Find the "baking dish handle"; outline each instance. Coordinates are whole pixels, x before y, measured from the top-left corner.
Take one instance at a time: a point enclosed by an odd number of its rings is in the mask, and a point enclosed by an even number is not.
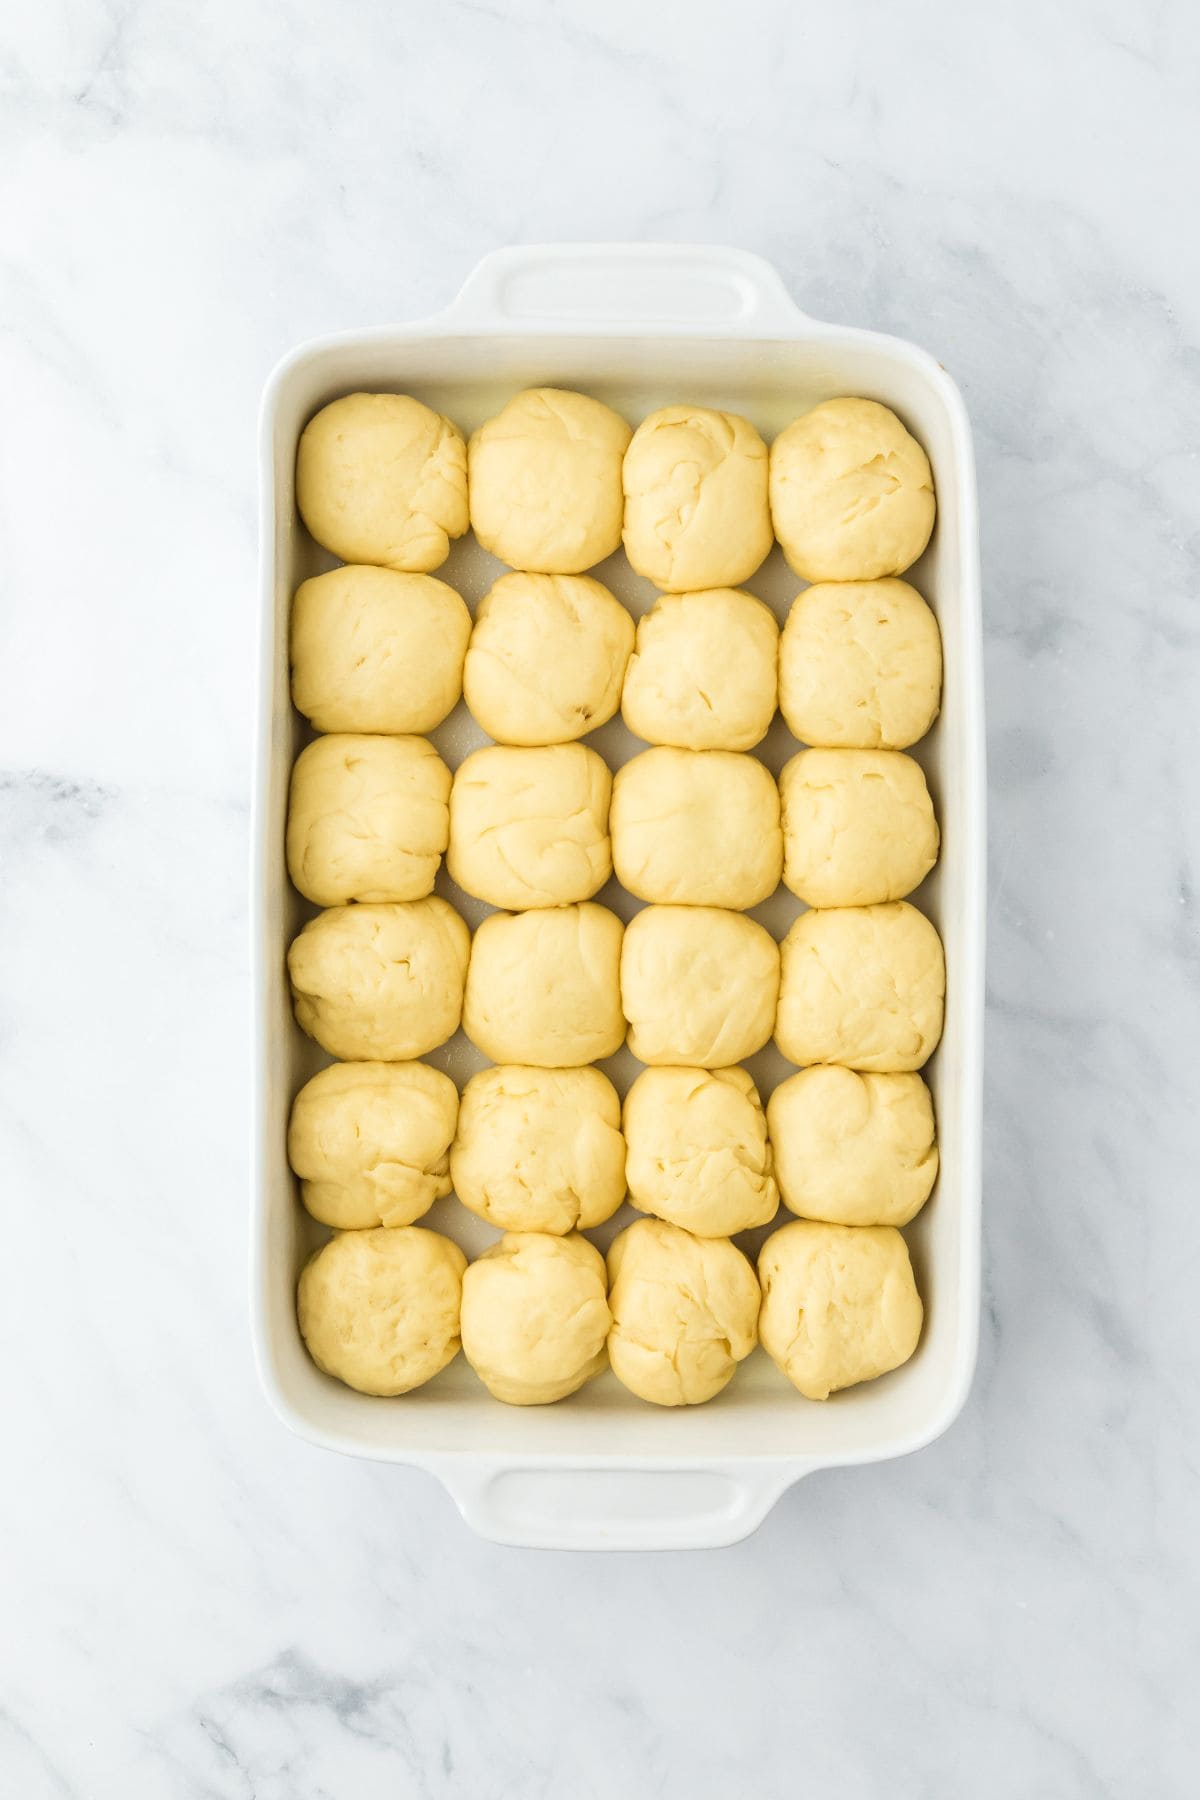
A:
[[[449,310],[455,321],[477,323],[480,328],[538,328],[555,322],[604,328],[697,330],[746,336],[793,332],[807,318],[796,306],[774,266],[756,255],[728,247],[663,244],[583,244],[510,247],[491,252],[475,267]]]

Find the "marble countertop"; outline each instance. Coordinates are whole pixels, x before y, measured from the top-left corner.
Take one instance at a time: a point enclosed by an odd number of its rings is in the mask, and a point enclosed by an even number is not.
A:
[[[9,1458],[0,1494],[6,1619],[0,1789],[24,1800],[250,1796],[260,1800],[753,1795],[1171,1797],[1195,1793],[1198,1636],[1196,1321],[1200,944],[1196,914],[1200,611],[1196,591],[1200,242],[1194,229],[1200,24],[1190,4],[997,7],[692,3],[364,5],[56,1],[8,12],[2,61],[4,401],[0,1085],[6,1229],[3,1307]],[[753,1539],[722,1553],[606,1558],[501,1550],[473,1538],[432,1479],[327,1455],[286,1435],[260,1397],[247,1339],[247,844],[255,558],[254,409],[273,360],[305,336],[433,311],[494,245],[565,238],[727,241],[766,254],[811,313],[909,336],[938,354],[963,387],[977,433],[983,515],[992,826],[986,1157],[986,1302],[979,1374],[964,1416],[940,1443],[902,1462],[813,1476],[787,1496]]]

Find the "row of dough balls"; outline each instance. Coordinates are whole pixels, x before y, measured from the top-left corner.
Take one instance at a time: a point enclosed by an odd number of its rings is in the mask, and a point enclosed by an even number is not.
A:
[[[444,562],[451,542],[471,526],[481,544],[512,568],[554,574],[580,574],[615,552],[622,543],[632,567],[667,592],[735,586],[757,571],[777,537],[792,568],[807,581],[855,581],[902,574],[924,551],[934,526],[935,498],[929,459],[892,410],[860,397],[828,400],[789,425],[769,448],[752,424],[741,416],[703,407],[670,406],[651,413],[634,432],[613,409],[581,393],[542,387],[518,393],[466,443],[455,424],[408,395],[355,393],[330,403],[307,424],[299,444],[296,475],[297,508],[314,539],[343,561],[428,573]]]
[[[941,647],[936,617],[915,589],[898,579],[813,585],[794,600],[782,636],[770,608],[748,593],[730,587],[661,595],[637,625],[615,595],[595,578],[512,572],[499,578],[479,606],[474,626],[460,594],[432,576],[350,564],[300,584],[293,605],[290,652],[295,706],[321,732],[420,734],[436,728],[463,696],[477,721],[496,742],[532,746],[575,741],[621,712],[631,731],[649,742],[692,750],[749,750],[765,736],[778,705],[790,730],[802,742],[819,747],[904,749],[923,737],[937,713],[941,687]]]
[[[755,1267],[728,1238],[699,1237],[659,1219],[642,1219],[616,1236],[606,1259],[585,1237],[509,1232],[471,1265],[457,1245],[437,1232],[413,1226],[340,1232],[309,1261],[299,1279],[298,1318],[309,1351],[320,1369],[366,1394],[394,1396],[423,1385],[450,1363],[460,1348],[491,1394],[508,1404],[546,1404],[566,1397],[607,1367],[638,1397],[665,1406],[703,1403],[722,1391],[758,1341],[799,1391],[813,1400],[899,1367],[914,1353],[924,1316],[904,1238],[892,1227],[856,1228],[798,1220],[770,1236]]]

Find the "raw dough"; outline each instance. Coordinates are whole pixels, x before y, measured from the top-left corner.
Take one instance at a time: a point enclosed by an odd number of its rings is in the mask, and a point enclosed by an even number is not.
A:
[[[438,568],[446,559],[450,539],[462,536],[468,525],[466,446],[455,424],[408,395],[356,393],[330,403],[312,418],[300,438],[296,471],[296,498],[301,517],[316,541],[346,563],[382,564],[399,570],[423,572]]]
[[[510,1065],[484,1068],[467,1082],[462,1094],[456,1139],[451,1149],[450,1168],[454,1191],[465,1206],[500,1229],[562,1233],[603,1223],[617,1211],[625,1196],[625,1143],[620,1130],[621,1105],[614,1086],[600,1070],[584,1067],[558,1070]]]
[[[574,741],[615,715],[635,634],[632,617],[606,587],[590,577],[511,573],[500,578],[480,604],[465,665],[464,689],[469,710],[487,734],[501,743],[537,745]]]
[[[756,1343],[759,1289],[753,1268],[744,1255],[726,1238],[702,1238],[657,1219],[640,1219],[615,1237],[608,1254],[609,1304],[614,1319],[607,1347],[613,1371],[625,1386],[641,1398],[663,1406],[690,1405],[708,1401],[728,1384],[739,1362],[749,1355]]]
[[[804,743],[818,746],[902,749],[916,742],[929,729],[939,710],[942,674],[941,642],[937,620],[919,593],[905,581],[882,580],[871,582],[816,584],[801,592],[793,604],[782,635],[780,653],[780,706],[790,732]]]
[[[609,877],[612,868],[608,821],[612,777],[602,758],[590,748],[574,743],[540,747],[494,746],[475,751],[456,770],[450,804],[449,874],[466,892],[497,907],[515,911],[584,901],[597,892]]]
[[[708,907],[648,906],[636,913],[626,929],[621,958],[621,1004],[629,1025],[629,1049],[645,1064],[725,1068],[757,1052],[771,1036],[779,988],[779,948],[764,928],[742,914]]]
[[[938,1161],[931,1096],[921,1076],[914,1073],[860,1073],[835,1065],[817,1065],[797,1072],[773,1091],[766,1112],[778,1186],[787,1207],[798,1216],[848,1225],[906,1225],[924,1205],[936,1180]]]
[[[625,503],[623,540],[631,567],[664,590],[676,592],[738,585],[756,571],[772,547],[772,532],[768,502],[768,453],[765,443],[750,422],[738,415],[677,404],[654,412],[639,425],[626,452],[623,467]]]
[[[790,565],[805,581],[849,582],[903,574],[923,553],[934,527],[935,503],[932,475],[926,453],[890,409],[870,399],[840,398],[823,403],[787,427],[773,443],[770,462],[770,506],[774,530]]]
[[[327,909],[304,927],[289,949],[288,964],[297,1021],[329,1054],[342,1059],[400,1061],[418,1057],[445,1041],[459,1028],[470,941],[467,925],[444,899],[432,897],[407,903],[352,905]]]
[[[406,901],[431,894],[449,831],[450,772],[432,745],[420,737],[334,734],[317,738],[300,753],[292,772],[287,829],[287,864],[293,884],[307,899],[325,907],[351,901]]]
[[[939,831],[922,769],[910,756],[891,750],[807,749],[790,760],[780,775],[784,848],[784,881],[791,891],[813,908],[864,905],[901,899],[918,887],[938,859]]]
[[[711,1071],[698,1068],[656,1067],[643,1070],[624,1099],[623,1126],[627,1147],[627,1180],[631,1200],[638,1208],[703,1236],[725,1236],[770,1222],[777,1210],[779,1195],[772,1172],[772,1156],[762,1104],[751,1076],[739,1066]]]
[[[470,615],[459,593],[435,577],[350,565],[301,583],[293,601],[290,654],[294,705],[319,731],[398,734],[429,732],[447,716],[461,697],[464,658],[471,629]]]
[[[316,1366],[362,1393],[385,1396],[401,1395],[427,1382],[451,1361],[459,1350],[461,1282],[467,1260],[458,1246],[438,1233],[419,1227],[341,1232],[315,1254],[301,1273],[298,1291],[299,1326]]]
[[[554,388],[521,391],[472,435],[469,445],[470,524],[483,547],[514,569],[570,574],[588,570],[620,547],[622,520],[621,461],[631,436],[630,427],[616,412],[588,395]]]
[[[420,1062],[337,1063],[320,1071],[296,1094],[287,1138],[290,1165],[300,1179],[302,1200],[310,1213],[321,1222],[339,1230],[408,1225],[426,1213],[436,1199],[450,1193],[449,1150],[455,1131],[459,1104],[456,1086],[449,1077]]]
[[[761,1251],[758,1265],[763,1297],[759,1325],[763,1347],[801,1393],[812,1400],[825,1400],[833,1392],[882,1375],[909,1360],[920,1338],[923,1310],[903,1237],[893,1227],[855,1227],[798,1220],[771,1235]]]
[[[781,945],[782,970],[775,1038],[783,1055],[798,1065],[834,1063],[865,1071],[911,1071],[921,1068],[937,1046],[942,1031],[945,976],[943,948],[935,928],[925,916],[906,901],[867,907],[849,907],[805,912],[795,921]]]
[[[561,1068],[583,1065],[615,1054],[625,1033],[617,986],[623,928],[619,919],[605,907],[588,902],[577,906],[489,915],[474,936],[462,1021],[469,1039],[494,1062]]]
[[[607,1366],[606,1340],[611,1325],[604,1258],[584,1237],[525,1231],[508,1233],[469,1266],[463,1278],[461,1324],[464,1355],[493,1397],[516,1406],[553,1403],[577,1390]]]
[[[612,855],[617,878],[629,892],[648,902],[708,905],[743,911],[761,902],[778,887],[782,868],[779,791],[770,773],[755,757],[730,751],[695,751],[664,747],[646,750],[619,769],[614,779],[611,812]]]
[[[636,627],[636,648],[626,671],[621,713],[629,729],[647,742],[689,749],[751,750],[766,735],[776,708],[779,629],[771,610],[753,596],[731,587],[660,596]]]

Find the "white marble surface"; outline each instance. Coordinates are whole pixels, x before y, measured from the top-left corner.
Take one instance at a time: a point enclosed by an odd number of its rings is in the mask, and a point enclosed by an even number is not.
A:
[[[1196,591],[1200,242],[1194,229],[1200,22],[1189,1],[976,7],[867,4],[383,4],[50,0],[6,11],[0,60],[4,400],[0,1094],[6,1224],[1,1313],[9,1458],[0,1491],[5,1625],[0,1791],[25,1799],[253,1796],[257,1800],[765,1795],[1171,1797],[1195,1793],[1199,961],[1196,908],[1200,605]],[[697,1556],[596,1558],[503,1551],[474,1540],[429,1478],[329,1457],[285,1435],[259,1398],[246,1331],[246,854],[255,542],[253,416],[266,369],[302,336],[431,311],[494,244],[571,237],[729,241],[766,253],[812,313],[896,331],[934,349],[963,385],[977,428],[984,524],[992,797],[986,1312],[979,1377],[965,1416],[941,1443],[902,1463],[812,1477],[740,1548]]]

